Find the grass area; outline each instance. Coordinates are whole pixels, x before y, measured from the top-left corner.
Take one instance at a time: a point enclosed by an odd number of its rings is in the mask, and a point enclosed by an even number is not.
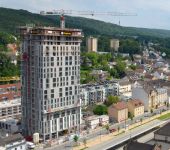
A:
[[[88,148],[89,147],[86,147],[79,150],[84,150]]]
[[[159,117],[158,118],[159,120],[163,120],[170,119],[170,113],[168,113]]]

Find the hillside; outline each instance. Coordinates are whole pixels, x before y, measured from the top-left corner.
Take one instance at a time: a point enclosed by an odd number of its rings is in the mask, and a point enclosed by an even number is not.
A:
[[[144,36],[148,37],[152,36],[157,37],[170,37],[170,30],[147,29],[144,28],[122,27],[114,24],[108,23],[101,21],[79,17],[76,17],[66,16],[66,26],[68,27],[81,28],[85,34],[86,35],[99,35],[114,36],[112,37],[125,35],[128,36]],[[49,26],[55,26],[59,25],[59,17],[57,16],[42,16],[38,14],[34,14],[24,10],[17,10],[4,8],[0,7],[0,19],[1,17],[0,26],[0,32],[15,33],[16,33],[16,27],[21,25],[32,24],[37,24]]]

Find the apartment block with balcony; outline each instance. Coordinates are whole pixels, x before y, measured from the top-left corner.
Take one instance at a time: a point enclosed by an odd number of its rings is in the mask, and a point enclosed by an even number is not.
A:
[[[21,99],[17,99],[9,101],[4,101],[0,102],[0,120],[3,119],[10,117],[15,118],[21,118]]]

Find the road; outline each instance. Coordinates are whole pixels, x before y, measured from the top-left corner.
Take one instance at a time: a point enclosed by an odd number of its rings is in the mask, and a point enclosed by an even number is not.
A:
[[[161,107],[163,108],[160,108],[156,110],[151,114],[152,113],[145,113],[144,115],[134,118],[133,119],[133,120],[128,119],[126,122],[118,123],[111,125],[111,129],[112,128],[118,129],[118,127],[121,129],[127,127],[127,126],[136,122],[138,122],[142,119],[143,120],[154,115],[155,114],[159,114],[163,109],[167,109],[165,107]],[[102,128],[94,130],[90,130],[89,132],[90,133],[83,136],[81,136],[79,141],[82,142],[85,137],[87,140],[92,139],[94,139],[102,135],[107,133],[106,129]],[[57,150],[61,150],[61,149],[65,150],[69,150],[72,149],[73,142],[69,141],[64,143],[63,143],[59,145],[54,146],[46,149],[50,150],[54,150],[53,149]]]
[[[153,132],[146,134],[143,136],[139,138],[137,138],[137,141],[141,143],[145,143],[153,139],[154,137],[154,130]],[[121,147],[116,149],[117,150],[123,150],[123,148],[124,146]]]
[[[133,129],[128,131],[123,134],[116,136],[110,140],[104,142],[89,148],[88,150],[105,150],[115,146],[121,143],[126,141],[127,140],[143,133],[143,132],[147,132],[146,131],[151,129],[159,125],[160,124],[166,123],[164,122],[166,121],[155,120],[153,121],[152,121],[148,123]]]

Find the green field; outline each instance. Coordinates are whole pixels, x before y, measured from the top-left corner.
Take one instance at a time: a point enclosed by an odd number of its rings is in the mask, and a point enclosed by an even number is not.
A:
[[[170,119],[170,113],[163,115],[157,119],[163,120]]]

